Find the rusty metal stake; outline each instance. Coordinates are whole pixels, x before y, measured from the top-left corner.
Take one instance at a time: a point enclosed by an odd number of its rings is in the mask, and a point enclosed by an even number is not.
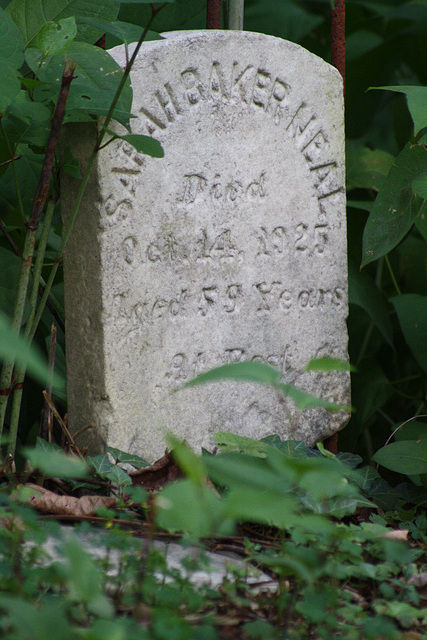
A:
[[[206,29],[221,29],[221,8],[222,0],[207,0],[207,12]]]
[[[345,93],[345,0],[334,0],[334,7],[331,14],[331,61],[333,66],[335,66],[343,78],[344,90]]]

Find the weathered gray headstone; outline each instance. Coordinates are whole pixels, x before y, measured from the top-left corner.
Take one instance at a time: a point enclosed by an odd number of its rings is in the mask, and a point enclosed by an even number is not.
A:
[[[339,430],[348,416],[314,408],[300,414],[290,400],[281,401],[272,389],[254,384],[221,382],[172,394],[172,390],[200,373],[225,363],[252,360],[267,362],[280,369],[285,381],[337,402],[349,403],[349,373],[322,374],[302,373],[310,358],[325,356],[347,358],[347,280],[342,79],[334,68],[295,44],[261,34],[215,31],[174,34],[165,40],[144,44],[132,72],[134,132],[151,135],[160,141],[166,154],[162,160],[143,156],[122,140],[101,151],[67,252],[65,266],[69,420],[74,431],[94,422],[90,434],[92,449],[103,443],[153,459],[164,453],[166,431],[186,439],[193,447],[212,446],[211,435],[220,430],[258,438],[275,433],[286,439],[302,439],[311,444]],[[73,152],[84,162],[93,143],[83,129],[74,133]],[[63,199],[65,211],[69,209],[79,183],[68,178]],[[124,51],[117,49],[110,53],[124,65]]]

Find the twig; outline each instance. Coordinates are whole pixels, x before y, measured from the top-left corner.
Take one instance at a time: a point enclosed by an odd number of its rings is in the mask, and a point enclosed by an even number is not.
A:
[[[53,414],[46,401],[42,411],[40,430],[40,437],[52,443]],[[50,371],[49,383],[47,389],[47,393],[50,398],[52,395],[53,379],[53,375],[55,363],[57,332],[56,326],[52,323],[51,329],[51,333],[49,355],[49,373]]]
[[[66,436],[69,442],[72,446],[76,453],[84,460],[84,457],[76,443],[74,439],[64,421],[57,410],[46,390],[43,390],[43,396],[46,403],[54,415]]]

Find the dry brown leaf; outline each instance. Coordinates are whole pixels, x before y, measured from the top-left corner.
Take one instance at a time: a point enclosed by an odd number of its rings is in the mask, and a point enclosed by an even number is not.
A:
[[[69,515],[77,517],[92,516],[96,515],[96,510],[100,508],[111,508],[115,506],[116,502],[115,498],[105,496],[89,495],[78,498],[72,496],[60,495],[34,484],[28,483],[25,486],[32,489],[34,493],[29,499],[29,504],[38,511],[55,515]]]
[[[388,532],[381,537],[392,540],[405,541],[408,539],[409,530],[403,530],[397,529]]]
[[[155,462],[150,466],[128,473],[132,480],[132,484],[140,486],[150,491],[156,491],[160,489],[164,486],[184,476],[183,473],[173,459],[171,452],[167,452],[164,456]]]

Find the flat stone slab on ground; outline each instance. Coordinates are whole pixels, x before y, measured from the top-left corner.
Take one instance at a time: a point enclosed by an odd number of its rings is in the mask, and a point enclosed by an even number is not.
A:
[[[335,68],[295,44],[256,33],[215,31],[178,33],[143,46],[131,74],[134,95],[132,132],[153,136],[161,142],[166,156],[162,160],[142,155],[123,140],[112,144],[100,153],[65,258],[69,419],[73,431],[94,423],[87,439],[93,451],[106,444],[154,460],[164,453],[166,431],[188,441],[194,448],[213,447],[211,437],[216,431],[230,431],[257,439],[275,433],[286,439],[303,440],[310,445],[340,430],[348,416],[311,408],[300,415],[291,401],[279,399],[275,390],[247,383],[223,382],[172,393],[175,388],[200,373],[225,363],[252,360],[267,362],[281,370],[284,380],[333,401],[349,404],[349,373],[303,374],[304,365],[315,356],[347,357],[347,274],[342,80]],[[77,127],[69,133],[73,152],[84,164],[94,144],[86,129]],[[63,209],[70,210],[79,182],[64,176]],[[120,65],[126,64],[122,47],[110,52]]]

